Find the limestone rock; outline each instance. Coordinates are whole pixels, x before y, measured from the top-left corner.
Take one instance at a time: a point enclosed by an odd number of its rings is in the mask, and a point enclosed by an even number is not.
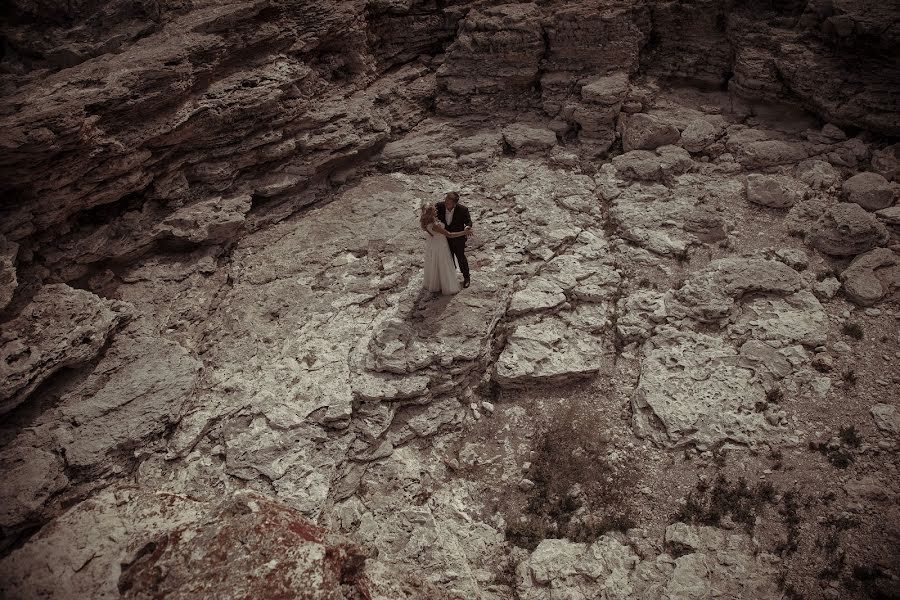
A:
[[[900,411],[898,411],[896,406],[882,403],[876,403],[870,410],[876,425],[882,432],[893,435],[900,434]]]
[[[505,347],[495,365],[493,378],[501,385],[511,387],[532,384],[536,382],[556,383],[585,377],[596,373],[607,363],[611,347],[602,334],[610,325],[606,309],[599,305],[594,307],[588,306],[577,308],[573,315],[553,315],[522,322],[516,325],[510,334]]]
[[[884,225],[879,222],[876,217],[855,203],[841,203],[829,207],[820,215],[810,236],[809,240],[812,245],[823,253],[839,256],[853,256],[887,243],[888,233]]]
[[[446,58],[437,71],[438,88],[437,109],[444,114],[457,115],[483,111],[493,105],[516,106],[538,78],[541,58],[545,47],[542,36],[540,8],[531,2],[471,9],[460,23],[456,38],[446,51]]]
[[[613,164],[620,173],[627,178],[646,181],[665,181],[675,176],[689,171],[695,165],[689,155],[684,149],[674,146],[664,146],[653,152],[645,150],[634,150],[613,158]]]
[[[0,493],[0,524],[5,536],[19,531],[23,525],[37,521],[45,502],[53,495],[66,487],[69,481],[64,472],[65,466],[62,458],[47,449],[40,447],[42,440],[37,435],[28,435],[0,450],[0,465],[5,475],[5,483]]]
[[[0,235],[0,311],[2,311],[9,303],[18,284],[16,273],[16,258],[18,251],[18,244],[8,241],[4,236]]]
[[[803,199],[806,192],[803,185],[790,177],[750,174],[747,178],[747,200],[753,203],[774,208],[787,208],[794,205],[798,200]]]
[[[798,343],[810,348],[824,345],[827,339],[828,325],[828,317],[818,300],[810,291],[803,290],[783,297],[770,297],[754,298],[742,304],[733,324],[729,328],[729,334],[738,338],[748,334],[759,340],[763,340],[780,347],[791,345]]]
[[[677,144],[680,138],[680,134],[677,128],[655,116],[642,113],[638,113],[628,117],[625,123],[623,138],[623,151],[628,152],[635,150],[652,150],[662,146]]]
[[[894,252],[885,248],[877,248],[856,257],[846,269],[840,273],[840,278],[843,283],[845,292],[850,300],[861,306],[872,306],[883,298],[900,290],[900,257]]]
[[[585,101],[606,106],[615,105],[621,103],[627,94],[629,86],[629,78],[627,73],[622,72],[618,72],[613,74],[595,79],[581,87],[581,96]]]
[[[650,348],[642,359],[639,383],[632,396],[634,432],[642,437],[648,437],[665,446],[678,447],[695,444],[707,447],[728,441],[744,445],[779,440],[783,431],[769,423],[762,414],[754,411],[756,403],[765,401],[765,391],[760,380],[754,377],[752,370],[738,367],[737,352],[718,338],[697,333],[678,331],[664,325],[649,341]]]
[[[5,324],[0,339],[0,376],[3,382],[0,386],[0,414],[7,413],[23,402],[34,389],[60,369],[85,363],[95,357],[101,350],[118,325],[126,318],[126,309],[122,304],[101,299],[86,291],[73,289],[62,283],[42,287],[29,305],[25,307],[17,318]]]
[[[737,160],[745,169],[756,169],[800,162],[807,157],[807,153],[803,146],[797,143],[792,143],[776,140],[764,140],[746,143],[739,146],[736,153]]]
[[[706,119],[696,119],[689,124],[681,133],[680,142],[681,146],[692,153],[700,153],[717,140],[716,139],[723,133],[723,127],[715,125]]]
[[[523,124],[515,124],[504,128],[502,131],[504,142],[517,152],[541,151],[548,149],[557,144],[556,134],[552,131]]]
[[[802,289],[802,281],[799,274],[793,269],[778,261],[759,259],[735,258],[726,258],[713,261],[689,280],[675,293],[675,297],[689,308],[690,315],[701,321],[713,322],[726,318],[735,306],[737,300],[748,294],[757,293],[784,295],[794,294]]]
[[[727,238],[728,218],[711,204],[702,200],[712,194],[727,202],[737,202],[742,194],[742,183],[735,179],[714,181],[699,178],[683,180],[669,189],[660,185],[632,184],[616,197],[609,215],[621,236],[655,253],[663,255],[683,255],[690,245],[717,242]]]
[[[665,543],[678,558],[668,554],[639,558],[633,549],[609,536],[602,536],[593,544],[577,543],[562,539],[545,539],[516,569],[518,597],[524,600],[551,600],[555,598],[604,598],[620,600],[651,597],[666,600],[691,597],[724,600],[728,598],[758,598],[766,600],[776,600],[782,596],[777,584],[778,574],[777,561],[774,556],[755,553],[750,537],[710,527],[699,527],[676,523],[666,528]],[[709,579],[714,579],[716,586],[709,586]]]
[[[842,187],[843,196],[846,201],[855,203],[870,211],[875,211],[890,207],[894,201],[894,191],[888,180],[876,173],[865,172],[857,174],[845,181]]]
[[[809,159],[799,163],[795,170],[797,179],[815,189],[825,190],[837,185],[841,182],[841,175],[831,164],[817,159]]]
[[[155,336],[144,321],[135,320],[117,334],[94,369],[79,380],[61,390],[59,403],[54,412],[42,418],[48,421],[53,417],[62,423],[54,432],[55,442],[65,454],[68,465],[82,469],[104,470],[113,467],[116,453],[138,450],[146,443],[157,438],[179,421],[184,411],[185,401],[193,390],[201,364],[177,343]]]
[[[537,277],[530,280],[525,288],[513,294],[512,300],[508,311],[509,315],[514,316],[536,311],[551,309],[558,306],[566,301],[566,296],[561,287],[547,278]]]

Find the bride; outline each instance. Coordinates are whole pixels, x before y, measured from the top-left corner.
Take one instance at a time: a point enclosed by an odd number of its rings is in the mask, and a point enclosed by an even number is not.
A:
[[[420,224],[422,228],[428,235],[425,246],[424,280],[423,287],[429,291],[442,293],[446,295],[458,293],[461,288],[456,276],[456,270],[448,244],[447,239],[471,235],[471,228],[461,232],[448,232],[438,220],[435,205],[428,203],[422,206],[421,211]]]

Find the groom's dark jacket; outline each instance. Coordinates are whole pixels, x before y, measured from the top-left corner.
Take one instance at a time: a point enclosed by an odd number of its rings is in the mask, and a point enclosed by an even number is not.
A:
[[[470,226],[472,224],[468,208],[458,202],[454,210],[453,219],[451,223],[446,223],[446,208],[443,202],[436,203],[437,214],[438,218],[449,232],[459,232],[464,230],[466,226]],[[466,236],[461,236],[457,238],[449,238],[448,243],[453,245],[466,246]]]

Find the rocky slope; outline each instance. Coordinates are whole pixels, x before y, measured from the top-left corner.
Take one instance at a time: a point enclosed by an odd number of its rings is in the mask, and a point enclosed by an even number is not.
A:
[[[897,8],[874,2],[682,2],[622,0],[516,3],[418,0],[38,3],[16,0],[4,16],[0,111],[0,469],[0,595],[11,598],[220,597],[223,579],[231,594],[323,598],[896,598],[900,353],[900,172]],[[474,285],[453,298],[422,294],[418,205],[459,189],[477,224],[469,250]]]

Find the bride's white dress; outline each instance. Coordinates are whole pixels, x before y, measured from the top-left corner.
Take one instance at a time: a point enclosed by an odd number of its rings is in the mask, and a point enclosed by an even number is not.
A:
[[[443,235],[434,232],[434,224],[426,226],[431,235],[426,234],[425,249],[424,278],[423,287],[429,291],[442,293],[446,295],[459,293],[461,288],[456,276],[456,269],[449,248],[447,238]]]

